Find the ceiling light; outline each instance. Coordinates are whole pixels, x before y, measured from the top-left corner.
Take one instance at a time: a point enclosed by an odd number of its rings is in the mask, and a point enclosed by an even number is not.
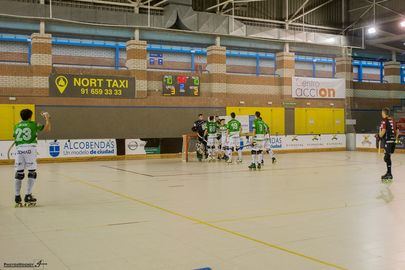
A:
[[[400,22],[400,26],[404,28],[405,28],[405,20],[404,20]]]
[[[375,34],[377,31],[375,27],[373,25],[371,28],[370,26],[367,30],[367,33],[370,34]]]

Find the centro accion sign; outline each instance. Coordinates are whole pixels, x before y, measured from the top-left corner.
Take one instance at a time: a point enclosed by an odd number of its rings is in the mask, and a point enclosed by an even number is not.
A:
[[[317,99],[345,99],[345,90],[344,79],[315,78],[299,77],[293,77],[292,86],[292,97],[296,98]]]

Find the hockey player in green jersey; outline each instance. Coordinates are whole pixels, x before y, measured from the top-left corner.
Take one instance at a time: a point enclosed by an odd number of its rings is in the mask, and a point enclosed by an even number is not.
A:
[[[227,148],[226,142],[227,140],[227,126],[225,123],[225,119],[220,119],[219,131],[220,139],[219,147],[220,153],[220,158],[222,158],[226,157],[226,153],[225,152]]]
[[[240,139],[242,128],[241,123],[237,120],[235,119],[236,115],[233,111],[231,114],[231,119],[227,124],[227,155],[228,159],[227,161],[228,163],[232,163],[232,153],[235,149],[238,153],[238,156],[237,163],[241,163],[242,161],[242,150],[240,146]]]
[[[215,154],[216,150],[215,147],[215,143],[217,136],[218,128],[219,128],[217,123],[214,119],[214,116],[210,116],[209,119],[209,121],[207,123],[207,128],[204,135],[207,136],[208,134],[207,140],[208,160],[209,161],[215,160]]]
[[[260,112],[257,111],[255,114],[255,119],[253,123],[253,144],[251,152],[252,156],[252,162],[250,166],[248,167],[251,169],[261,169],[262,162],[263,156],[262,151],[263,153],[265,139],[265,135],[267,132],[267,127],[265,123],[261,120],[260,116]]]
[[[263,121],[266,126],[267,132],[265,136],[264,151],[269,154],[273,164],[274,164],[278,161],[277,160],[275,156],[274,152],[271,148],[270,134],[271,132],[269,126]],[[262,159],[262,165],[264,165],[264,159]],[[262,117],[259,118],[262,120]]]
[[[28,179],[26,195],[25,194],[24,202],[26,206],[32,206],[36,204],[36,200],[32,195],[32,191],[34,183],[37,177],[36,168],[37,170],[37,136],[38,132],[43,131],[50,132],[51,126],[48,113],[41,113],[45,120],[45,125],[39,124],[31,120],[33,112],[28,109],[23,109],[20,114],[22,120],[15,126],[13,136],[15,139],[16,150],[15,165],[15,200],[16,206],[22,206],[22,201],[20,193],[22,182],[25,176],[24,170],[28,170]]]

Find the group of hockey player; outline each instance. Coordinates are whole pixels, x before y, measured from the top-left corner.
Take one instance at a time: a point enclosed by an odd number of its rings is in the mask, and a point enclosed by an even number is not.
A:
[[[203,119],[203,114],[199,114],[199,119],[195,122],[192,130],[198,135],[197,152],[197,157],[200,162],[205,158],[207,161],[224,160],[228,163],[233,163],[233,153],[237,151],[237,156],[236,163],[242,163],[242,151],[245,147],[251,149],[252,161],[249,167],[251,170],[261,169],[264,164],[263,154],[267,152],[270,156],[273,164],[277,161],[271,148],[270,137],[270,130],[268,125],[262,120],[261,113],[257,111],[253,123],[253,132],[242,134],[242,124],[236,119],[236,115],[233,111],[230,115],[231,119],[225,124],[225,119],[221,119],[217,116],[210,116],[207,122]],[[244,145],[241,137],[245,135],[248,140]]]
[[[208,122],[205,121],[202,114],[200,114],[192,129],[198,135],[197,156],[200,161],[204,159],[211,161],[224,159],[228,164],[233,162],[233,153],[237,152],[237,163],[242,163],[242,152],[243,148],[247,148],[251,149],[252,161],[248,168],[253,170],[260,169],[264,165],[263,156],[264,152],[269,154],[273,163],[277,162],[271,147],[269,126],[262,120],[261,113],[257,111],[253,123],[252,132],[243,134],[241,124],[236,118],[236,114],[232,111],[230,120],[226,124],[224,119],[219,119],[219,117],[210,116]],[[33,187],[37,177],[37,136],[40,131],[50,131],[51,126],[49,113],[41,113],[45,121],[45,125],[39,124],[32,120],[33,112],[28,109],[24,109],[20,112],[21,120],[14,128],[14,134],[16,150],[15,161],[15,199],[16,207],[27,206],[35,206],[37,200],[32,194]],[[398,138],[399,131],[394,120],[391,116],[390,111],[387,107],[382,110],[382,120],[379,134],[378,135],[384,142],[384,160],[387,166],[387,173],[381,177],[384,183],[391,183],[393,178],[391,170],[392,165],[391,156],[395,150],[395,145]],[[24,199],[24,205],[20,194],[22,185],[22,181],[25,177],[25,171],[27,171],[28,180],[26,192]],[[246,144],[242,143],[241,137],[245,135],[248,140]]]

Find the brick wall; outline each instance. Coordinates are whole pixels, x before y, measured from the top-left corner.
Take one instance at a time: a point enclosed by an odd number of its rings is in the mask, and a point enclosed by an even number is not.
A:
[[[196,57],[194,61],[205,65],[209,72],[201,74],[201,97],[190,98],[172,97],[161,97],[162,83],[162,77],[167,74],[188,75],[194,75],[199,73],[151,70],[149,60],[150,55],[146,51],[146,42],[129,42],[128,51],[120,51],[120,63],[127,66],[128,70],[122,70],[51,66],[58,63],[68,63],[72,65],[114,65],[114,49],[100,49],[65,46],[52,46],[50,42],[50,36],[33,35],[31,65],[16,65],[0,63],[0,102],[9,103],[8,97],[13,96],[17,97],[17,104],[23,102],[40,104],[71,105],[143,106],[240,106],[240,101],[244,101],[246,106],[267,106],[270,100],[274,106],[283,106],[283,102],[294,101],[299,106],[306,106],[309,101],[312,107],[329,107],[332,101],[336,107],[345,107],[345,102],[341,100],[310,100],[302,99],[296,100],[291,97],[291,75],[312,76],[312,63],[294,62],[294,54],[278,53],[277,58],[277,65],[272,60],[260,59],[260,72],[269,74],[278,73],[279,77],[235,74],[231,71],[240,71],[246,73],[256,73],[256,60],[233,57],[227,59],[225,53],[226,47],[210,46],[207,57]],[[94,74],[118,76],[135,76],[137,83],[137,99],[129,100],[91,99],[83,99],[71,98],[64,99],[48,97],[48,77],[51,72],[78,74]],[[397,84],[373,84],[348,82],[348,88],[351,92],[349,100],[354,108],[380,108],[382,103],[386,106],[392,106],[398,104],[398,100],[404,97],[404,86]],[[163,54],[163,69],[190,69],[190,55],[179,54]],[[28,44],[1,42],[0,47],[0,59],[19,55],[20,59],[27,57]],[[317,63],[318,77],[331,77],[332,71],[332,65]]]

